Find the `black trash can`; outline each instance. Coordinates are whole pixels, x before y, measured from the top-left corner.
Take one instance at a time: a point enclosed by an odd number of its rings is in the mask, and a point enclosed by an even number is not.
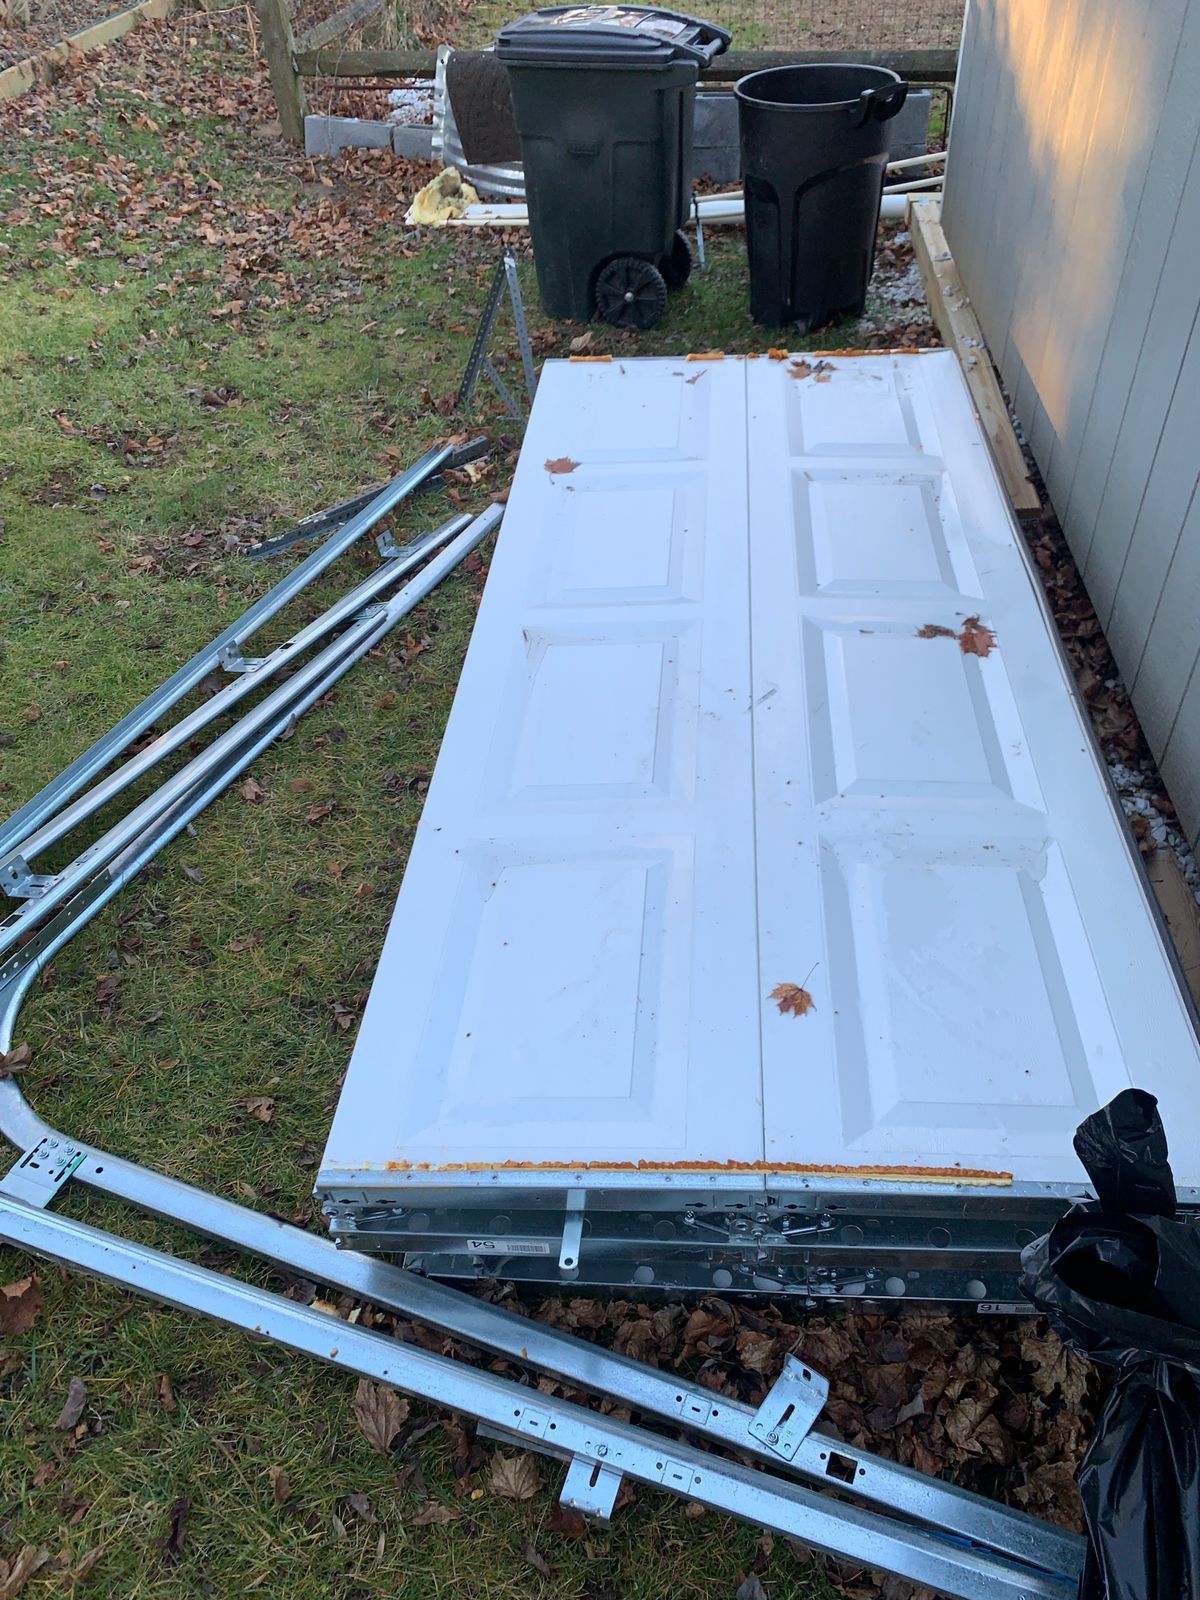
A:
[[[737,85],[753,320],[772,328],[797,323],[804,332],[841,315],[863,312],[872,263],[888,149],[886,124],[903,106],[909,86],[888,69],[850,64],[770,68],[742,78]]]
[[[731,35],[705,21],[642,6],[592,4],[546,8],[506,25],[497,36],[496,53],[508,70],[524,165],[527,202],[541,301],[548,316],[585,321],[597,313],[618,326],[645,329],[658,321],[669,289],[685,282],[691,267],[690,249],[681,229],[689,207],[695,83],[699,67],[727,48]]]

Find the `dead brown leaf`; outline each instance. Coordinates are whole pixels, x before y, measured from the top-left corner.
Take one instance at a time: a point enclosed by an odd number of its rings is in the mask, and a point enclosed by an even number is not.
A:
[[[547,1531],[575,1539],[587,1538],[588,1524],[583,1514],[574,1508],[565,1506],[560,1502],[555,1502],[545,1521],[544,1526]]]
[[[445,1525],[460,1520],[462,1516],[461,1512],[431,1499],[411,1520],[411,1525],[419,1527]]]
[[[528,1540],[522,1539],[520,1543],[520,1551],[522,1558],[526,1563],[543,1577],[551,1581],[554,1577],[554,1570],[550,1564]]]
[[[181,1497],[172,1504],[168,1516],[168,1534],[163,1546],[163,1559],[169,1564],[177,1564],[182,1558],[186,1534],[186,1521],[190,1503],[187,1497]]]
[[[31,1046],[23,1043],[6,1052],[0,1052],[0,1079],[4,1079],[27,1067],[31,1059]]]
[[[158,1375],[157,1394],[159,1403],[167,1413],[173,1413],[178,1409],[178,1404],[170,1378],[165,1372]]]
[[[758,1575],[752,1573],[745,1578],[735,1592],[735,1600],[767,1600],[766,1592]]]
[[[9,1335],[23,1334],[33,1327],[42,1308],[43,1296],[39,1279],[34,1275],[5,1286],[0,1286],[0,1334]]]
[[[923,639],[931,639],[943,637],[952,638],[956,637],[953,629],[939,624],[927,623],[917,630],[917,637]]]
[[[1032,1385],[1038,1394],[1048,1397],[1059,1391],[1066,1406],[1077,1407],[1084,1399],[1092,1369],[1088,1361],[1071,1350],[1041,1321],[1022,1321],[1018,1336],[1021,1357],[1032,1367]]]
[[[247,777],[239,787],[239,795],[245,800],[252,803],[261,803],[266,797],[266,790],[252,777]]]
[[[311,826],[318,825],[330,816],[335,808],[335,802],[325,802],[313,806],[307,814],[304,820],[305,824]]]
[[[269,1470],[269,1480],[273,1504],[279,1506],[285,1505],[291,1495],[291,1487],[287,1473],[282,1467],[272,1466]]]
[[[569,457],[564,456],[557,458],[550,458],[545,461],[545,469],[548,473],[556,475],[567,474],[574,472],[580,464]]]
[[[29,1579],[51,1560],[50,1551],[44,1548],[27,1545],[21,1549],[11,1562],[0,1556],[0,1600],[13,1600],[21,1593]]]
[[[995,646],[995,636],[991,629],[982,624],[979,615],[974,615],[966,619],[958,636],[961,651],[965,654],[986,657]]]
[[[768,998],[775,1001],[781,1014],[791,1014],[800,1017],[815,1009],[815,1002],[807,989],[791,983],[780,983],[770,994]]]
[[[110,1005],[122,982],[121,974],[111,973],[97,982],[96,990],[96,998],[99,1004],[103,1006]]]
[[[488,1482],[489,1490],[502,1497],[522,1501],[532,1499],[540,1487],[540,1477],[534,1457],[526,1452],[510,1456],[498,1451],[491,1460]]]
[[[73,1588],[84,1583],[99,1564],[104,1554],[104,1546],[97,1546],[83,1555],[66,1576],[69,1587]]]
[[[275,1098],[271,1096],[254,1096],[247,1099],[244,1106],[250,1116],[264,1124],[269,1124],[273,1119],[275,1113],[276,1103]]]
[[[385,1455],[389,1453],[393,1441],[402,1428],[409,1414],[409,1402],[390,1388],[364,1378],[359,1381],[352,1403],[352,1410],[361,1431],[376,1450]]]
[[[87,1401],[87,1391],[82,1379],[76,1376],[70,1379],[66,1401],[54,1425],[56,1429],[64,1431],[73,1429],[80,1420]]]

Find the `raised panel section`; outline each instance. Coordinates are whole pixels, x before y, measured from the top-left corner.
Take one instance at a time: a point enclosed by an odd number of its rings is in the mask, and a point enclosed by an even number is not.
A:
[[[679,715],[678,641],[674,638],[601,638],[527,634],[528,665],[518,690],[525,699],[510,792],[535,791],[580,798],[665,794],[670,780],[670,750]]]
[[[702,555],[706,532],[702,481],[694,475],[627,474],[608,469],[598,472],[573,473],[548,495],[544,536],[546,566],[533,574],[537,593],[550,605],[642,605],[677,599],[701,599]]]
[[[957,858],[881,862],[839,861],[829,852],[823,864],[842,1134],[847,1149],[918,1148],[936,1127],[939,1147],[955,1156],[1002,1159],[1009,1146],[1068,1144],[1075,1125],[1098,1104],[1035,861],[1017,865],[959,850]]]
[[[554,415],[543,405],[536,451],[548,450],[543,460],[566,458],[595,465],[706,460],[712,435],[714,406],[723,414],[723,393],[730,383],[720,375],[720,363],[684,364],[675,359],[651,362],[630,360],[610,363],[577,363],[571,378],[571,400]]]
[[[624,1129],[653,1120],[660,1138],[678,1139],[685,1119],[688,992],[686,934],[667,917],[671,896],[689,898],[693,866],[686,844],[674,853],[599,854],[589,859],[541,855],[504,863],[481,849],[464,865],[449,928],[461,961],[446,975],[435,1004],[428,1009],[417,1052],[428,1070],[414,1077],[404,1105],[406,1134],[433,1150],[470,1146],[478,1157],[576,1159],[572,1129],[588,1139],[625,1136]]]
[[[814,800],[853,795],[883,801],[896,797],[931,800],[1008,797],[1013,790],[1005,762],[1005,748],[1019,754],[1023,744],[1019,723],[1000,730],[983,681],[983,661],[962,652],[955,637],[922,637],[912,624],[873,620],[870,625],[809,619],[803,623],[811,707],[807,725],[813,751]]]
[[[966,546],[950,482],[944,473],[917,473],[808,465],[793,472],[798,568],[802,590],[819,595],[871,598],[889,596],[978,595],[980,582]]]
[[[787,386],[782,396],[791,455],[843,455],[861,457],[920,455],[926,449],[910,391],[907,372],[884,361],[869,366],[843,361],[804,377],[795,375],[800,369],[793,365],[781,370]]]

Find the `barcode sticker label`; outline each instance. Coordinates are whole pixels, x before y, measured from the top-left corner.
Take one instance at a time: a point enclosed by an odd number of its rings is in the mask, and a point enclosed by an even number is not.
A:
[[[552,1248],[548,1243],[525,1240],[512,1240],[489,1238],[468,1238],[467,1243],[468,1249],[475,1254],[546,1256],[552,1254]]]

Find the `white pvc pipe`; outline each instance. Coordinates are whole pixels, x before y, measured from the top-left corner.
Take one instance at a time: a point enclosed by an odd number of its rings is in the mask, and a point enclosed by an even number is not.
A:
[[[944,185],[944,175],[938,175],[932,177],[885,186],[883,193],[887,195],[895,195],[922,190],[939,189]]]
[[[463,216],[447,219],[448,226],[519,228],[528,227],[528,210],[523,202],[471,205]],[[704,226],[744,222],[744,202],[741,193],[701,197],[698,208],[700,221]],[[906,214],[906,192],[919,185],[897,186],[896,192],[884,191],[880,215],[883,220],[902,220]]]

